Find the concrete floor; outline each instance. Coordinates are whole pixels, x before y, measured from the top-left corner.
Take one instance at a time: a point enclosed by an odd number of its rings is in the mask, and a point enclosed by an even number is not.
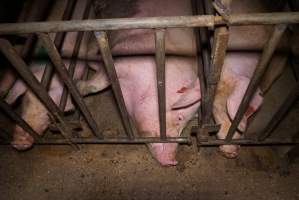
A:
[[[224,159],[217,151],[216,147],[203,148],[198,152],[195,146],[181,145],[178,152],[179,165],[175,167],[161,167],[152,158],[144,145],[80,145],[81,151],[76,151],[67,146],[36,146],[29,151],[21,153],[15,151],[8,146],[0,146],[0,199],[42,199],[59,199],[63,200],[88,199],[199,199],[207,200],[212,199],[289,199],[299,199],[299,164],[295,163],[286,168],[280,157],[269,147],[242,147],[238,158],[233,160]],[[107,90],[100,94],[86,98],[87,103],[91,109],[96,121],[103,130],[112,133],[122,133],[123,129],[113,102],[111,91]],[[275,109],[283,99],[278,100],[276,93],[269,92],[267,101],[251,123],[249,130],[250,135],[254,135],[269,120]],[[290,115],[292,120],[286,119],[276,132],[293,134],[298,127],[298,105]],[[286,75],[282,76],[281,81],[289,86],[293,83],[286,71]],[[281,87],[277,83],[275,87]],[[288,91],[284,88],[283,93]]]

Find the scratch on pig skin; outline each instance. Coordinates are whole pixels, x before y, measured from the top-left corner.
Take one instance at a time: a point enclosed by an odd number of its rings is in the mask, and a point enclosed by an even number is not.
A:
[[[251,105],[249,105],[244,115],[248,118],[252,115],[253,112],[254,114],[255,110]]]
[[[184,93],[188,88],[184,86],[182,88],[177,91],[177,93]]]

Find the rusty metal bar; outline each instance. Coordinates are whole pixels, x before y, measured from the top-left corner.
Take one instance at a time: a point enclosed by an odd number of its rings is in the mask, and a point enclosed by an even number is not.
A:
[[[226,141],[231,141],[236,130],[243,116],[247,109],[251,99],[257,89],[260,82],[261,81],[264,74],[267,69],[268,64],[274,52],[276,47],[279,42],[281,37],[286,29],[287,25],[281,24],[280,25],[276,25],[274,30],[269,40],[264,48],[260,59],[258,63],[253,76],[249,84],[238,110],[234,119],[231,125],[226,138]]]
[[[48,34],[41,33],[38,36],[42,43],[44,47],[47,51],[50,58],[54,66],[62,81],[64,82],[76,103],[80,109],[82,113],[90,127],[93,132],[98,138],[103,139],[103,135],[102,134],[99,130],[97,125],[88,109],[83,100],[73,81],[70,77],[66,68],[60,56],[58,51],[55,46]]]
[[[96,138],[72,138],[72,142],[73,141],[77,144],[133,144],[154,143],[181,143],[190,144],[192,143],[189,137],[169,137],[165,140],[161,140],[160,138],[154,137],[146,137],[130,139],[126,137],[117,137],[111,138],[113,137],[108,137],[103,140]],[[37,140],[35,144],[50,144],[63,145],[68,143],[65,139],[51,138],[42,138]],[[5,142],[4,142],[0,140],[0,145],[10,144]]]
[[[203,99],[202,102],[205,107],[205,115],[204,115],[202,120],[202,124],[208,124],[212,116],[212,112],[214,99],[218,82],[220,80],[221,72],[224,61],[225,56],[226,54],[226,50],[228,45],[229,33],[228,29],[225,27],[218,27],[220,28],[216,28],[214,35],[214,41],[212,49],[211,62],[210,68],[207,79],[207,87],[206,94]],[[204,138],[208,134],[207,129],[203,128],[202,127],[201,134]]]
[[[60,127],[59,127],[63,136],[67,139],[68,143],[72,145],[70,138],[71,136],[71,132],[67,125],[62,116],[63,116],[59,109],[53,101],[49,96],[47,92],[41,85],[35,77],[31,72],[29,68],[26,64],[18,54],[11,44],[6,40],[2,39],[0,39],[0,50],[6,57],[11,63],[28,85],[34,93],[44,105],[45,105],[49,112],[49,117],[53,118],[59,122],[60,123]]]
[[[202,27],[198,28],[194,28],[195,37],[196,43],[197,58],[198,72],[198,77],[200,82],[200,86],[201,98],[204,99],[206,94],[206,78],[205,73],[209,67],[209,58],[208,53],[209,45],[208,38],[206,33],[208,33],[206,27]],[[192,0],[193,15],[203,15],[204,13],[204,8],[203,1],[196,0]],[[205,115],[205,105],[201,104],[200,108],[198,110],[198,124],[202,124],[202,120],[204,115]],[[197,135],[201,133],[199,128],[198,131]]]
[[[136,138],[132,140],[125,137],[108,137],[103,140],[96,138],[72,138],[72,141],[77,144],[133,144],[156,143],[173,143],[192,144],[191,138],[186,137],[169,137],[165,140],[161,140],[160,138],[154,137],[148,137]],[[255,140],[245,139],[235,139],[230,142],[223,140],[200,141],[200,146],[216,146],[228,144],[234,144],[247,146],[274,145],[292,145],[299,144],[299,140],[286,139],[282,139],[276,138],[278,139],[267,139],[261,142]],[[58,138],[41,138],[36,140],[35,144],[46,145],[63,145],[67,144],[67,140]],[[4,141],[0,141],[0,145],[8,145],[11,143]]]
[[[248,139],[235,139],[231,141],[216,139],[217,140],[207,141],[199,141],[201,146],[214,146],[230,144],[243,145],[290,145],[299,144],[299,140],[285,139],[267,139],[263,141],[259,141]]]
[[[161,28],[184,27],[212,27],[215,25],[255,25],[295,23],[299,23],[299,12],[280,12],[278,13],[265,13],[243,14],[236,14],[228,16],[226,19],[220,16],[207,15],[191,16],[156,17],[125,18],[111,19],[100,19],[78,20],[61,21],[43,22],[10,23],[6,23],[0,24],[0,34],[19,34],[30,33],[53,32],[91,31],[97,31],[118,30],[122,29]]]
[[[157,83],[158,95],[159,116],[160,131],[160,135],[161,139],[165,139],[167,138],[166,133],[166,109],[165,80],[165,29],[159,29],[155,31],[155,46],[156,52],[155,50],[156,68]]]
[[[296,84],[285,99],[273,116],[270,121],[267,125],[260,133],[258,137],[258,140],[261,141],[265,140],[272,132],[287,113],[292,105],[293,105],[298,98],[299,96],[299,82],[296,83]]]
[[[73,78],[77,62],[77,58],[80,50],[81,43],[84,33],[85,32],[78,32],[73,52],[71,56],[71,59],[68,70],[70,77]],[[66,104],[68,96],[68,92],[66,87],[64,85],[62,95],[61,97],[59,106],[60,110],[64,111]],[[89,18],[88,17],[91,4],[90,0],[86,3],[86,6],[83,15],[83,19]]]
[[[107,72],[112,85],[113,92],[120,112],[124,127],[127,135],[129,139],[134,139],[134,135],[137,135],[137,132],[133,123],[131,122],[130,117],[126,108],[125,102],[122,93],[120,85],[115,68],[113,60],[108,41],[108,38],[106,32],[95,32],[95,35],[101,52],[102,60],[103,58],[105,68]]]
[[[49,87],[52,77],[54,69],[52,63],[47,63],[49,64],[46,64],[45,70],[42,77],[41,82],[44,87],[47,88]],[[72,12],[74,8],[77,1],[78,0],[68,0],[66,8],[63,14],[62,20],[67,20],[71,18]],[[56,47],[56,48],[60,50],[62,47],[63,43],[66,33],[64,32],[60,32],[55,35],[54,43]]]
[[[26,121],[25,121],[11,108],[9,104],[7,104],[4,100],[0,99],[0,109],[2,109],[7,116],[8,116],[18,124],[23,129],[27,132],[36,140],[38,138],[38,134],[28,125]]]

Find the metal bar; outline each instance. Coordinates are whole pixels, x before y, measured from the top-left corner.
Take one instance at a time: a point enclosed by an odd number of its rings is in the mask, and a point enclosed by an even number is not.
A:
[[[47,51],[50,58],[54,66],[62,81],[64,82],[76,103],[80,109],[91,129],[96,136],[102,140],[103,136],[99,130],[97,125],[88,109],[83,100],[73,81],[70,77],[66,68],[60,56],[58,51],[55,46],[48,34],[40,33],[38,36],[42,43],[44,47]]]
[[[156,137],[147,137],[130,139],[126,137],[116,137],[114,138],[106,138],[103,140],[96,138],[72,138],[72,142],[73,141],[77,144],[133,144],[154,143],[182,143],[191,144],[191,142],[190,138],[186,137],[169,137],[165,140],[161,140],[160,138]],[[65,139],[53,138],[42,138],[37,140],[35,144],[56,144],[60,145],[67,144],[66,140]],[[0,142],[0,144],[7,144],[4,142]]]
[[[46,64],[45,70],[42,77],[41,81],[42,85],[46,88],[48,88],[52,79],[52,77],[54,69],[52,65],[52,63],[47,63],[49,64]],[[76,2],[76,0],[68,0],[66,8],[63,14],[62,20],[67,20],[71,18],[72,12],[75,6]],[[54,40],[54,43],[57,49],[61,49],[66,33],[64,32],[59,32],[61,33],[57,33]]]
[[[217,139],[216,140],[206,141],[199,141],[201,146],[214,146],[230,144],[247,145],[288,145],[299,144],[299,140],[283,139],[267,139],[263,141],[259,141],[247,139],[236,139],[229,141]]]
[[[280,25],[276,25],[274,30],[269,40],[264,48],[260,59],[255,70],[253,77],[252,77],[244,96],[234,119],[231,125],[226,138],[227,141],[231,141],[236,130],[243,116],[247,109],[251,99],[257,89],[260,82],[261,81],[264,74],[267,69],[268,64],[274,52],[277,45],[287,26],[282,24]]]
[[[126,133],[129,138],[129,139],[133,139],[137,132],[135,128],[134,124],[131,123],[130,117],[126,108],[120,85],[115,68],[113,60],[108,41],[108,38],[106,32],[95,32],[95,34],[101,53],[101,55],[105,65],[104,65],[108,74],[109,78],[111,82],[114,95],[119,109]]]
[[[85,32],[78,32],[73,52],[71,58],[70,64],[68,70],[70,77],[73,78],[77,61],[77,59],[80,49],[81,43],[84,33]],[[68,92],[66,87],[64,85],[62,95],[61,97],[59,106],[60,110],[64,111],[66,104],[68,96]],[[89,0],[86,4],[86,6],[83,15],[83,19],[89,18],[88,17],[91,3]]]
[[[38,97],[41,102],[45,105],[49,112],[49,116],[60,122],[61,126],[60,127],[62,135],[67,139],[68,143],[72,145],[71,140],[70,142],[71,133],[70,129],[67,126],[62,116],[62,114],[59,109],[53,101],[49,96],[47,92],[41,85],[35,77],[31,72],[29,68],[18,54],[11,44],[6,40],[2,39],[0,39],[0,50],[6,57],[11,63],[28,85],[36,96]]]
[[[2,109],[5,113],[8,116],[18,124],[23,129],[31,135],[34,139],[35,141],[38,137],[38,134],[28,125],[26,121],[25,121],[11,108],[9,104],[7,104],[4,100],[0,99],[0,109]]]
[[[156,68],[157,83],[158,95],[159,116],[160,131],[160,135],[161,139],[165,139],[167,138],[166,133],[166,105],[165,84],[165,29],[159,29],[155,31],[155,46],[156,52],[155,50]]]
[[[255,25],[272,24],[299,23],[299,12],[281,12],[277,13],[266,13],[244,14],[232,15],[228,16],[226,20],[220,16],[207,15],[191,16],[156,17],[130,18],[106,19],[73,20],[65,21],[37,22],[15,23],[6,23],[0,24],[0,34],[19,34],[30,33],[53,32],[91,31],[96,31],[117,30],[122,29],[161,28],[184,27],[212,27],[215,25]]]
[[[258,140],[261,141],[267,138],[277,126],[279,123],[287,113],[292,105],[293,105],[298,98],[299,96],[299,82],[296,83],[296,84],[285,99],[273,116],[270,121],[264,129],[258,135]]]
[[[203,27],[199,27],[201,28],[194,28],[195,37],[196,41],[197,58],[198,70],[198,75],[200,83],[201,98],[204,99],[206,94],[206,78],[205,73],[209,67],[209,55],[208,50],[210,49],[209,46],[208,32],[207,28]],[[204,6],[202,1],[194,0],[192,0],[192,4],[193,12],[194,15],[199,15],[197,14],[203,15],[204,13]],[[202,125],[202,121],[204,114],[205,116],[205,108],[206,106],[202,103],[200,108],[198,111],[198,123]]]
[[[189,137],[169,137],[165,140],[161,140],[161,139],[156,137],[152,137],[136,138],[132,140],[122,137],[117,137],[113,138],[106,138],[103,140],[96,138],[72,138],[72,141],[77,144],[133,144],[156,143],[178,143],[193,144]],[[231,143],[224,140],[201,141],[201,146],[216,146],[228,144],[235,144],[247,146],[248,145],[252,146],[269,145],[292,145],[299,144],[299,140],[295,140],[293,141],[289,139],[267,139],[261,142],[253,140],[244,139],[232,140]],[[53,145],[63,145],[67,144],[67,140],[58,138],[42,138],[37,140],[35,144],[46,145],[46,144]],[[0,145],[9,145],[10,142],[0,141]]]
[[[203,99],[202,102],[205,107],[204,110],[205,110],[205,114],[203,117],[202,124],[208,124],[212,116],[212,112],[214,99],[218,82],[220,80],[221,72],[224,61],[225,56],[227,47],[228,46],[229,32],[227,28],[225,27],[218,27],[220,28],[216,28],[214,35],[214,41],[212,49],[211,62],[210,69],[208,73],[206,94]],[[203,133],[201,133],[203,136],[208,135],[207,129],[202,128]]]

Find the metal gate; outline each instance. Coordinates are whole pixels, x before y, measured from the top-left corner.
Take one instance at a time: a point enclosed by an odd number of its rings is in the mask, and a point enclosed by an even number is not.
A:
[[[52,128],[59,130],[64,138],[60,139],[52,139],[40,137],[5,101],[0,98],[0,108],[12,119],[32,136],[35,140],[35,144],[54,144],[99,143],[151,143],[158,142],[191,143],[190,137],[167,137],[166,133],[165,68],[165,28],[196,28],[199,42],[202,37],[202,32],[205,27],[214,28],[214,37],[211,55],[205,48],[201,52],[204,66],[198,64],[201,84],[202,105],[199,111],[201,118],[199,124],[192,129],[197,135],[197,145],[243,144],[248,145],[279,144],[297,144],[298,140],[287,139],[281,140],[267,138],[273,129],[282,118],[299,95],[299,84],[298,82],[266,128],[262,130],[257,140],[251,139],[232,139],[235,132],[247,107],[265,72],[276,47],[288,24],[299,23],[299,12],[262,13],[233,15],[220,1],[215,1],[214,5],[219,15],[205,15],[162,17],[109,19],[90,19],[63,21],[12,23],[0,24],[0,35],[21,34],[36,34],[45,48],[52,63],[47,65],[41,83],[36,79],[22,58],[8,40],[0,38],[0,50],[47,109],[53,122]],[[160,137],[140,137],[127,111],[121,91],[107,37],[106,31],[126,29],[142,29],[155,29],[155,36],[158,97],[159,107]],[[207,138],[208,132],[217,130],[218,126],[209,123],[212,116],[212,109],[215,92],[226,53],[230,26],[259,25],[270,25],[275,25],[275,29],[265,46],[253,76],[228,133],[227,137],[223,140]],[[114,94],[121,116],[127,137],[105,137],[101,132],[73,82],[74,67],[76,63],[75,59],[78,54],[83,33],[88,31],[97,31],[96,36],[106,70],[111,81]],[[95,136],[89,138],[73,137],[71,133],[78,124],[66,120],[63,113],[66,103],[68,93],[70,93],[92,132]],[[61,43],[61,33],[78,31],[79,32],[69,68],[67,71],[57,48]],[[58,107],[49,96],[47,91],[54,69],[65,85],[60,104]],[[58,32],[54,43],[49,36],[48,32]],[[209,67],[209,73],[204,74],[204,67]],[[87,18],[88,12],[83,15]]]

